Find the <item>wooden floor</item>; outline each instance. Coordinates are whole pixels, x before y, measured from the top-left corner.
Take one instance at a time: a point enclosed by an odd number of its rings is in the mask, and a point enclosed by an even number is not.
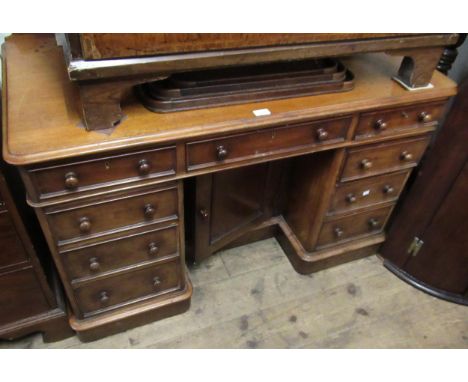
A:
[[[186,313],[87,344],[80,343],[76,337],[51,344],[44,344],[40,335],[33,335],[14,342],[0,342],[0,348],[468,348],[468,308],[433,298],[399,280],[385,269],[378,258],[374,256],[306,276],[296,274],[275,239],[264,241],[225,251],[213,257],[190,272],[194,287],[194,292],[191,309]]]

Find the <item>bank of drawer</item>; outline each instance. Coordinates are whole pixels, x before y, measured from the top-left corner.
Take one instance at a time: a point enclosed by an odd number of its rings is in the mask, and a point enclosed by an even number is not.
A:
[[[347,152],[344,166],[341,177],[342,182],[355,179],[404,169],[412,167],[416,165],[422,156],[429,142],[429,136],[425,136],[421,138],[401,140],[367,146],[361,148],[349,149]]]
[[[377,204],[392,201],[397,199],[405,183],[410,170],[404,172],[388,174],[362,179],[337,185],[328,213],[330,215],[337,214]]]
[[[126,303],[180,289],[183,287],[182,268],[180,262],[180,258],[173,261],[155,266],[117,275],[103,280],[95,281],[79,287],[75,290],[75,295],[77,303],[81,311],[85,316],[93,312],[111,309]]]
[[[53,236],[59,242],[73,239],[88,238],[93,235],[120,228],[176,218],[178,209],[177,196],[177,189],[171,188],[157,191],[133,191],[125,196],[115,197],[111,195],[89,204],[64,204],[46,209],[46,213]]]
[[[382,110],[371,112],[361,114],[355,134],[355,139],[364,139],[371,138],[377,135],[386,135],[398,133],[403,130],[433,125],[442,117],[446,103],[432,103],[387,110]]]
[[[174,225],[169,227],[161,228],[156,230],[146,231],[102,242],[96,243],[61,253],[64,266],[70,279],[75,279],[96,276],[108,271],[115,270],[144,262],[153,261],[178,253],[178,227]]]
[[[30,266],[26,268],[6,273],[0,273],[0,305],[1,309],[0,320],[0,326],[46,312],[51,309],[45,298],[39,282],[34,271]]]
[[[28,260],[23,246],[18,236],[14,227],[9,212],[4,211],[0,213],[0,244],[1,248],[0,253],[0,268],[27,261]]]
[[[30,175],[36,191],[40,199],[62,194],[88,190],[99,187],[144,179],[161,177],[175,174],[176,168],[176,154],[175,147],[168,147],[159,149],[142,151],[135,153],[112,156],[67,164],[29,170]]]
[[[324,223],[320,232],[316,247],[320,247],[337,243],[370,234],[380,232],[383,228],[386,222],[392,208],[392,206],[387,206],[382,208],[374,209],[359,213],[331,220]]]
[[[310,146],[340,142],[345,140],[351,118],[347,117],[338,119],[305,123],[274,128],[220,138],[188,143],[187,148],[187,170],[192,170],[261,157],[277,153],[294,151]]]

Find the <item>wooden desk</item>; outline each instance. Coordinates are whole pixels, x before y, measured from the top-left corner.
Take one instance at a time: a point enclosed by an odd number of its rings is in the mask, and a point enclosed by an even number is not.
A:
[[[84,129],[77,106],[78,87],[68,80],[62,49],[56,46],[52,35],[11,37],[4,45],[4,159],[21,169],[29,200],[38,215],[74,313],[70,323],[83,340],[89,340],[188,309],[192,290],[185,267],[186,244],[189,257],[197,261],[224,247],[275,234],[297,272],[305,273],[374,253],[385,239],[384,226],[412,169],[423,155],[448,99],[456,93],[456,85],[442,74],[434,72],[432,89],[409,92],[390,79],[399,62],[382,54],[360,55],[344,61],[356,76],[355,89],[350,92],[164,114],[150,113],[129,94],[123,106],[125,118],[114,130],[89,132]],[[251,111],[264,108],[271,110],[271,116],[255,117]]]

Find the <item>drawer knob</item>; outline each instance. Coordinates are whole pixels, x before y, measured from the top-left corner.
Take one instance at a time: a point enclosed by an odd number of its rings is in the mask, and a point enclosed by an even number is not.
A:
[[[91,223],[88,217],[81,217],[79,221],[79,229],[81,233],[86,233],[90,232],[91,228]]]
[[[70,172],[65,175],[65,187],[68,189],[74,189],[78,187],[78,184],[79,182],[77,174],[74,172]]]
[[[341,228],[337,227],[334,230],[335,235],[337,238],[341,238],[344,234],[344,232]]]
[[[149,163],[146,159],[143,159],[139,161],[138,168],[139,174],[143,176],[149,174],[151,167]]]
[[[226,148],[222,145],[221,145],[216,148],[217,152],[217,156],[218,160],[223,160],[227,158],[228,152]]]
[[[374,218],[372,218],[368,221],[369,226],[373,229],[377,228],[380,224],[378,220]]]
[[[426,112],[421,112],[418,117],[418,119],[420,122],[427,123],[431,121],[432,119],[432,115],[430,113]]]
[[[400,159],[403,161],[411,161],[413,159],[413,155],[407,151],[403,151],[400,156]]]
[[[152,256],[156,255],[159,251],[159,249],[155,242],[151,242],[148,246],[148,253]]]
[[[361,168],[366,170],[371,168],[372,167],[372,163],[371,161],[367,159],[363,159],[360,164]]]
[[[100,292],[99,298],[100,302],[104,304],[108,302],[110,298],[107,292],[105,291],[101,291],[103,292]]]
[[[346,196],[346,201],[349,203],[355,203],[357,199],[353,193],[351,193]]]
[[[89,259],[90,264],[89,265],[89,269],[92,271],[98,271],[100,268],[100,263],[99,263],[97,258],[95,257]]]
[[[317,131],[317,138],[319,141],[323,141],[327,139],[329,135],[327,131],[325,129],[321,128],[320,127]]]
[[[199,211],[201,217],[204,219],[208,218],[209,214],[208,210],[203,208]]]
[[[151,219],[154,217],[155,213],[155,208],[154,206],[150,204],[146,204],[144,208],[144,214],[145,218],[150,219]]]
[[[382,119],[380,119],[375,122],[374,127],[377,130],[385,130],[387,128],[388,124]]]
[[[160,285],[161,283],[161,281],[159,277],[157,276],[153,278],[153,286],[156,287]]]
[[[383,192],[386,194],[390,194],[394,193],[394,187],[393,187],[390,185],[385,185],[383,189]]]

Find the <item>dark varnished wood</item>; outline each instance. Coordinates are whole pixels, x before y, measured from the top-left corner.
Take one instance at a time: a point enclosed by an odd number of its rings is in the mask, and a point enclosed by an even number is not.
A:
[[[205,141],[191,142],[187,144],[187,171],[229,163],[244,161],[257,157],[280,152],[292,151],[309,146],[335,143],[345,140],[351,119],[347,117],[335,120],[305,123],[299,125],[285,126],[268,130]]]
[[[468,190],[468,174],[466,142],[468,141],[468,130],[466,126],[468,103],[468,83],[466,78],[461,86],[460,91],[447,118],[445,125],[437,137],[433,146],[422,166],[406,199],[402,202],[400,211],[393,221],[389,231],[389,239],[381,249],[382,256],[391,264],[391,270],[400,270],[399,275],[412,284],[437,296],[456,302],[467,301],[466,295],[468,288],[467,225],[466,197]],[[425,242],[417,254],[407,252],[415,236]]]
[[[339,170],[341,166],[345,150],[341,149],[297,158],[294,162],[291,173],[290,190],[284,215],[286,221],[291,227],[303,247],[308,251],[314,251],[320,228],[329,204],[336,183]]]
[[[395,173],[361,179],[355,181],[338,184],[329,207],[328,214],[333,215],[367,207],[368,206],[389,202],[397,200],[409,175],[409,171]]]
[[[341,181],[347,181],[359,178],[410,168],[415,166],[423,154],[429,142],[430,137],[426,136],[421,138],[404,140],[398,140],[390,143],[373,145],[348,150],[341,175]]]
[[[106,198],[98,198],[94,204],[92,200],[85,204],[73,202],[47,208],[45,212],[55,240],[62,242],[74,239],[84,238],[104,232],[129,226],[153,223],[158,221],[174,219],[178,217],[177,191],[173,187],[165,190],[139,190],[122,195],[112,195]]]
[[[404,108],[400,108],[391,110],[380,110],[361,114],[359,123],[355,135],[355,139],[370,139],[377,136],[396,134],[403,129],[408,129],[417,128],[430,125],[437,125],[443,114],[445,107],[445,102],[435,103],[408,106]]]
[[[196,179],[195,199],[194,246],[193,261],[200,262],[219,250],[228,246],[257,227],[261,223],[280,213],[282,209],[283,197],[285,191],[284,178],[288,165],[285,161],[251,166],[236,169],[198,177]]]
[[[75,249],[61,252],[65,268],[71,280],[87,277],[93,277],[98,276],[106,272],[130,266],[141,263],[163,259],[168,256],[173,255],[178,253],[178,240],[179,234],[176,224],[171,226],[149,230],[147,229],[142,232],[137,232],[127,236],[121,235],[115,238],[100,242],[81,246]]]
[[[184,288],[180,261],[177,259],[173,261],[134,271],[127,273],[119,274],[118,277],[112,277],[104,280],[96,281],[77,287],[75,292],[79,307],[84,317],[88,316],[92,313],[107,311],[126,304],[165,293]]]
[[[320,231],[317,241],[317,248],[321,248],[327,245],[331,245],[363,236],[377,233],[382,231],[388,218],[392,208],[392,206],[385,206],[387,207],[369,209],[364,212],[356,213],[342,217],[335,218],[324,223]]]
[[[74,316],[71,322],[82,338],[91,339],[130,327],[154,317],[163,317],[187,307],[191,292],[183,266],[185,252],[184,227],[196,231],[187,235],[188,248],[205,257],[221,248],[275,234],[297,272],[308,273],[373,253],[386,238],[382,231],[387,215],[380,217],[376,211],[392,208],[395,199],[373,200],[357,209],[341,210],[327,217],[333,199],[344,187],[405,173],[417,164],[435,127],[427,118],[413,125],[387,113],[443,103],[455,92],[455,85],[437,72],[432,79],[435,88],[417,92],[408,92],[388,78],[399,63],[378,55],[370,58],[356,57],[345,61],[357,75],[355,92],[324,95],[175,113],[170,116],[147,112],[130,93],[123,109],[126,119],[116,128],[103,133],[85,131],[79,128],[80,118],[73,108],[79,89],[65,78],[57,78],[58,73],[65,74],[61,55],[49,47],[46,60],[36,56],[31,58],[34,70],[26,71],[21,61],[26,58],[18,49],[19,40],[13,39],[7,50],[8,119],[6,157],[23,168],[23,179],[31,195],[30,202],[36,209],[66,290]],[[145,260],[149,249],[132,251],[134,240],[142,244],[146,233],[172,224],[178,227],[178,252],[152,260]],[[160,176],[134,175],[133,153],[153,150],[162,147],[175,148],[168,163],[174,173]],[[152,269],[175,263],[184,286],[159,295],[148,294],[146,275]],[[123,155],[126,163],[114,173],[97,171],[80,190],[80,174],[69,165],[81,161],[85,175],[93,171],[93,164]],[[393,122],[382,126],[384,132],[367,136],[367,140],[355,139],[358,127],[368,114],[381,112]],[[40,195],[31,175],[43,168],[48,168],[60,175],[63,187]],[[174,203],[163,203],[174,209],[159,219],[155,203],[130,204],[142,196],[162,193],[164,189],[175,191]],[[54,111],[36,97],[27,110],[21,107],[19,88],[30,82],[42,87]],[[317,249],[322,228],[345,218],[347,227],[340,239]],[[366,173],[355,169],[356,159],[374,161]],[[49,117],[40,119],[41,133],[32,128],[32,112]],[[57,243],[57,231],[70,228],[73,221],[74,232]],[[254,117],[252,111],[258,108],[269,108],[271,116]],[[138,157],[138,169],[145,173],[149,171],[149,163]],[[71,271],[65,263],[69,254],[75,254],[76,264]],[[182,179],[186,184],[187,223],[185,221]],[[370,213],[365,226],[354,223]],[[118,247],[122,251],[112,260],[110,253]],[[54,215],[67,217],[63,222],[54,221]],[[88,290],[79,296],[76,290]],[[348,228],[360,227],[355,233]],[[398,194],[401,183],[394,188]]]
[[[33,168],[29,170],[29,176],[33,184],[33,188],[38,194],[30,195],[34,201],[42,200],[61,195],[98,189],[106,186],[124,184],[137,181],[174,175],[176,170],[176,154],[175,147],[167,147],[153,150],[149,150],[133,153],[104,157],[77,162],[45,167]]]
[[[306,43],[312,43],[361,39],[365,38],[376,39],[411,36],[411,34],[381,33],[348,33],[344,34],[334,33],[196,33],[131,33],[82,33],[78,34],[67,34],[69,39],[73,39],[71,46],[74,48],[73,56],[93,60],[97,59],[142,56],[181,52],[189,52],[213,50],[253,47],[290,45]]]
[[[38,258],[38,251],[45,250],[42,244],[40,235],[31,235],[32,230],[37,230],[33,217],[26,213],[24,200],[18,196],[14,197],[6,179],[12,184],[18,184],[19,176],[1,161],[0,182],[1,199],[4,203],[0,212],[0,244],[2,248],[0,252],[0,338],[10,340],[32,333],[41,332],[44,341],[48,342],[60,340],[74,335],[67,322],[65,310],[65,305],[61,298],[61,291],[58,285],[50,282],[56,278],[53,271],[49,271],[49,278],[47,280],[43,267]]]
[[[7,210],[0,212],[0,241],[2,244],[2,255],[0,258],[0,270],[3,268],[20,263],[25,263],[29,260],[19,237],[15,229],[9,212]]]

